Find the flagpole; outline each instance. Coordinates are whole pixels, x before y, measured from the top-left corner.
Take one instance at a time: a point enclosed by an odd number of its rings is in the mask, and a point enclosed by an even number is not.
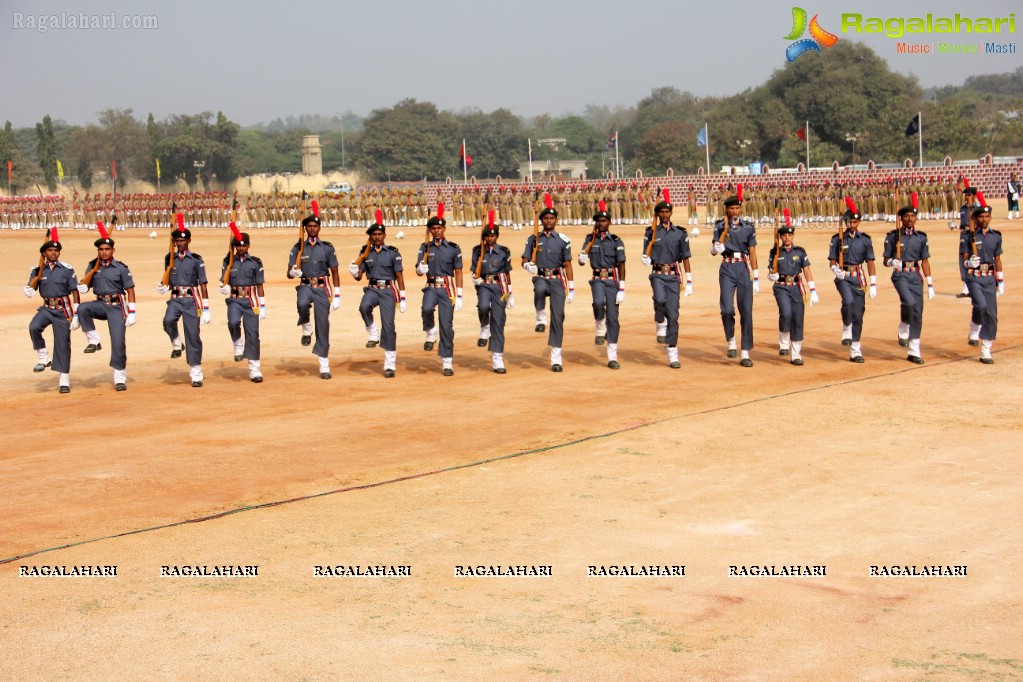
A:
[[[919,166],[922,170],[923,164],[923,156],[922,133],[922,111],[918,113],[918,131],[919,153]]]
[[[534,180],[532,160],[531,138],[527,138],[528,150],[528,159],[529,177],[529,181],[531,184]]]
[[[615,133],[615,157],[616,175],[616,179],[621,179],[621,167],[619,154],[618,139],[618,132],[616,128]]]
[[[467,161],[468,157],[466,148],[465,144],[465,140],[463,137],[462,146],[462,155],[463,177],[463,184],[467,186],[467,169],[468,165]]]
[[[809,140],[810,138],[808,124],[808,119],[805,123],[804,133],[806,144],[806,169],[808,173],[810,169],[810,145]]]
[[[706,166],[706,172],[709,178],[710,173],[711,173],[709,157],[709,132],[707,128],[707,124],[705,121],[704,132],[705,142]]]

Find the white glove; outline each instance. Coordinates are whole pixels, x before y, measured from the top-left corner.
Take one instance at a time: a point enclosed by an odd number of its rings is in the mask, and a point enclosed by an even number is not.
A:
[[[579,265],[583,266],[588,264],[589,260],[588,254],[584,253],[580,253],[578,259]]]
[[[872,299],[876,298],[877,294],[877,285],[873,283],[869,285],[869,297]]]
[[[967,267],[972,268],[976,268],[980,266],[980,260],[979,256],[975,255],[967,259],[966,263],[965,263]]]
[[[641,255],[641,263],[645,266],[651,266],[652,264],[652,260],[650,256],[647,256],[645,253]]]
[[[81,294],[86,294],[88,291],[88,285],[84,284],[79,284],[77,288],[78,292]]]
[[[694,227],[690,232],[690,236],[693,238],[697,238],[700,234],[700,231],[698,227]]]
[[[34,296],[35,290],[31,287],[26,285],[23,290],[25,296],[30,299]]]
[[[538,269],[534,262],[529,261],[523,264],[523,268],[531,274],[531,275],[536,276],[538,275]]]
[[[719,242],[712,242],[712,255],[720,255],[724,253],[725,247],[723,243]]]
[[[515,305],[515,301],[513,293],[509,293],[507,301],[507,308],[510,309],[514,309]]]
[[[691,280],[687,280],[685,284],[684,295],[685,297],[689,297],[693,295],[693,284]]]
[[[619,305],[623,303],[625,299],[625,289],[619,289],[616,294],[616,304]]]
[[[568,281],[568,290],[567,295],[566,302],[570,304],[574,301],[575,294],[574,283],[573,281]]]
[[[340,287],[334,287],[333,291],[334,295],[331,304],[331,310],[336,310],[340,309],[341,305],[341,292]]]
[[[224,284],[219,287],[220,294],[225,295],[229,295],[231,291],[230,285],[226,284]]]
[[[817,292],[815,288],[811,287],[810,290],[810,305],[813,306],[817,305],[819,302],[819,297]]]
[[[997,296],[1002,296],[1005,292],[1005,284],[1004,279],[999,279],[997,282]]]
[[[260,296],[258,299],[259,311],[258,316],[260,320],[265,320],[267,312],[266,305],[264,297]]]
[[[847,272],[845,271],[836,264],[831,266],[831,269],[835,276],[839,280],[843,280],[847,277]]]
[[[133,310],[127,313],[125,321],[125,326],[128,327],[133,326],[136,322],[136,314]]]
[[[71,331],[75,331],[80,327],[80,323],[77,311],[73,316],[70,322],[70,327]]]
[[[480,286],[484,283],[484,279],[481,277],[475,277],[474,276],[473,281],[476,286]]]
[[[903,264],[901,260],[896,258],[892,258],[889,263],[890,267],[894,269],[901,269]]]
[[[208,299],[202,299],[202,312],[201,321],[203,325],[208,325],[211,320],[211,315],[209,307],[209,303]]]
[[[775,272],[769,272],[768,279],[771,281],[779,281],[780,277],[780,274]]]
[[[755,294],[759,293],[760,289],[759,282],[759,269],[753,271],[753,293]]]
[[[158,284],[156,289],[158,294],[163,295],[169,292],[170,288],[169,285]]]
[[[357,266],[353,260],[348,267],[348,269],[353,278],[357,278],[360,273],[360,269],[358,265]]]
[[[402,313],[406,312],[407,308],[407,304],[404,292],[400,292],[399,307],[399,311]]]
[[[934,287],[932,285],[928,285],[927,290],[928,294],[928,298],[929,300],[934,298],[936,294]]]
[[[302,269],[294,265],[289,272],[290,277],[295,278],[299,278],[303,277]]]
[[[428,263],[421,263],[416,267],[417,274],[422,275],[426,275],[429,269]]]

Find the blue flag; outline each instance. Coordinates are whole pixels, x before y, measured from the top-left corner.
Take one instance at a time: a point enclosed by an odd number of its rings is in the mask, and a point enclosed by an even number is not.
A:
[[[697,147],[703,147],[707,145],[707,128],[706,124],[698,133],[697,138]]]

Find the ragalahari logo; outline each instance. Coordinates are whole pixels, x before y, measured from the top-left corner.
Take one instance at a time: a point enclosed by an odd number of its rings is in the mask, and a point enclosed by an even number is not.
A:
[[[786,50],[786,56],[789,63],[793,62],[800,56],[809,51],[815,51],[821,54],[821,47],[828,48],[836,44],[838,40],[837,36],[822,29],[818,23],[818,14],[814,15],[807,28],[807,12],[799,7],[792,7],[792,30],[784,39],[789,40],[796,40]],[[811,37],[799,39],[808,30]]]

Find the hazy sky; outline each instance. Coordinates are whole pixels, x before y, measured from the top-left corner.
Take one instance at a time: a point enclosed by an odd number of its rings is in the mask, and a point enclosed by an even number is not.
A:
[[[894,38],[839,32],[843,12],[883,18],[925,16],[1005,17],[1023,8],[1020,0],[937,0],[901,2],[890,0],[793,0],[743,0],[700,2],[581,0],[387,0],[229,3],[193,0],[166,2],[115,0],[0,0],[0,118],[20,127],[33,125],[46,114],[76,124],[95,121],[98,110],[131,107],[139,118],[220,110],[244,126],[302,113],[331,115],[349,110],[361,115],[407,98],[430,101],[447,110],[508,108],[519,116],[581,112],[587,104],[632,106],[658,86],[672,86],[701,95],[728,95],[762,83],[775,70],[784,68],[794,1],[841,40],[860,40],[875,49],[895,71],[916,75],[923,87],[960,83],[969,75],[1010,72],[1020,66],[1022,53],[998,55],[898,55]],[[30,22],[60,20],[75,18],[140,22],[155,16],[157,29],[35,29]],[[1017,32],[986,37],[1002,43],[1017,42],[1023,19],[1020,11]],[[978,44],[986,35],[964,34],[946,37],[946,41]],[[903,39],[927,43],[940,37],[924,34]],[[799,59],[823,58],[811,53]]]

